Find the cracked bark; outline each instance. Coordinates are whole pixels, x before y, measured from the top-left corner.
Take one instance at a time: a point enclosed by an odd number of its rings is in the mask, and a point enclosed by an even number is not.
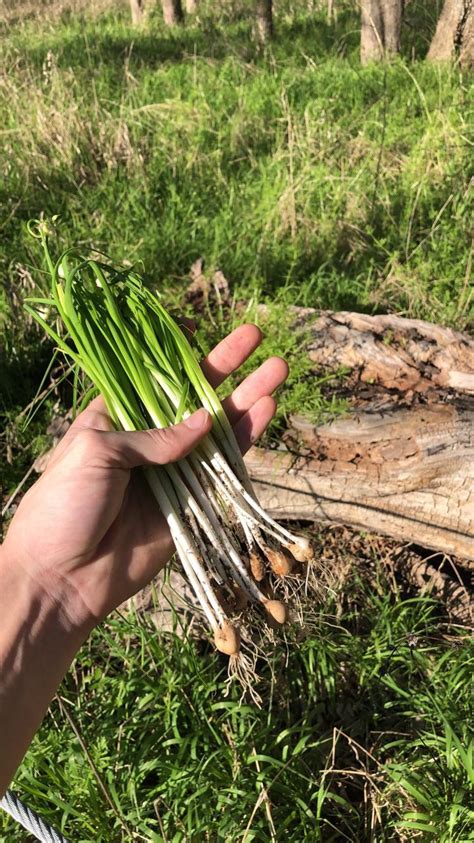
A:
[[[427,59],[434,61],[449,61],[458,56],[462,66],[472,66],[474,62],[474,0],[445,0],[435,33],[428,52]]]
[[[392,316],[371,316],[349,313],[318,313],[305,310],[298,320],[311,323],[306,351],[314,364],[315,377],[347,366],[351,371],[349,391],[352,406],[349,415],[330,424],[315,426],[302,417],[294,417],[284,451],[264,451],[254,447],[246,460],[261,503],[274,517],[345,525],[382,534],[468,560],[474,560],[474,341],[466,335],[429,323]]]

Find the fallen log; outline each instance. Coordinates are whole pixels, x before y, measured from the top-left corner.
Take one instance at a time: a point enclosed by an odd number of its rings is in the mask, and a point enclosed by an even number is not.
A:
[[[349,416],[329,424],[313,425],[302,417],[295,417],[283,451],[251,449],[246,462],[263,506],[276,518],[343,524],[366,531],[388,535],[404,543],[410,542],[466,560],[474,560],[474,341],[465,334],[420,321],[393,316],[371,316],[353,313],[319,313],[306,309],[295,313],[295,323],[306,326],[306,350],[314,366],[315,377],[347,366],[351,372],[348,378]]]

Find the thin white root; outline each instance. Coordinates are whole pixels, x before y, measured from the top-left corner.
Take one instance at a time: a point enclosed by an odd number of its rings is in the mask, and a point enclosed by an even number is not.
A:
[[[236,655],[230,655],[228,669],[227,692],[228,693],[233,682],[237,681],[243,691],[243,697],[248,694],[253,703],[260,708],[262,704],[262,699],[256,689],[258,681],[258,675],[256,669],[256,653],[252,653],[250,656],[240,650]]]
[[[239,480],[233,473],[229,466],[218,451],[212,453],[209,444],[204,440],[202,446],[216,471],[225,473],[235,489],[250,507],[258,513],[263,521],[270,525],[275,531],[285,538],[291,543],[299,544],[299,537],[291,533],[282,526],[273,520],[258,503],[247,491]]]
[[[206,573],[200,562],[195,546],[185,526],[178,518],[172,503],[173,497],[173,491],[168,478],[164,471],[160,471],[160,476],[158,476],[159,469],[146,468],[145,474],[151,489],[166,520],[184,568],[199,601],[213,630],[220,624],[225,622],[226,618],[215,595]]]

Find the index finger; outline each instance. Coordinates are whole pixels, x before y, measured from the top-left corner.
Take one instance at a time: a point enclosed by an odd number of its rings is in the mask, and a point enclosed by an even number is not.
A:
[[[249,323],[240,326],[233,331],[218,344],[201,363],[202,371],[209,382],[214,388],[220,385],[230,374],[241,366],[259,345],[262,339],[261,331],[256,325]]]

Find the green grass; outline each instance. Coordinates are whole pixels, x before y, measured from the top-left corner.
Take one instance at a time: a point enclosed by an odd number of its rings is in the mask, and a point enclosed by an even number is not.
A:
[[[160,638],[150,620],[139,616],[116,616],[97,630],[82,651],[60,692],[121,820],[104,801],[86,756],[63,713],[55,702],[18,775],[16,785],[29,801],[77,841],[129,840],[124,823],[150,841],[240,841],[248,824],[250,841],[271,840],[265,802],[253,810],[265,787],[279,839],[317,841],[412,840],[416,821],[425,827],[421,840],[469,841],[474,819],[470,806],[473,784],[470,690],[474,655],[466,636],[454,629],[450,634],[434,600],[396,595],[387,570],[369,550],[357,569],[349,554],[341,554],[352,568],[333,600],[313,611],[311,635],[288,632],[289,648],[277,647],[270,665],[262,665],[262,710],[241,701],[236,687],[225,697],[225,662],[207,647],[174,637]],[[4,843],[16,840],[12,825],[5,824]]]
[[[44,430],[54,410],[69,403],[68,385],[61,384],[26,431],[17,416],[34,396],[52,349],[24,317],[20,301],[38,275],[39,254],[24,225],[32,216],[61,214],[63,245],[78,243],[106,250],[114,259],[141,262],[167,305],[180,310],[192,262],[202,255],[210,272],[219,267],[230,281],[234,306],[201,316],[199,339],[206,348],[245,317],[261,322],[267,336],[256,360],[277,352],[287,357],[293,370],[269,438],[277,439],[289,413],[304,409],[316,419],[345,410],[343,403],[323,397],[301,348],[303,337],[292,329],[288,305],[398,313],[470,329],[474,308],[470,285],[473,80],[456,69],[433,67],[423,61],[435,17],[426,3],[409,4],[403,58],[386,67],[359,67],[357,16],[351,3],[340,4],[337,22],[328,25],[323,11],[308,15],[302,3],[279,7],[275,44],[260,55],[251,39],[249,18],[237,3],[218,14],[206,7],[199,25],[166,32],[155,11],[142,32],[130,28],[127,11],[14,21],[3,26],[3,68],[0,80],[0,204],[2,289],[0,295],[0,453],[4,491],[10,493],[45,443]],[[433,601],[400,595],[375,553],[367,576],[359,552],[340,591],[315,613],[313,630],[297,647],[276,649],[273,668],[263,666],[263,710],[240,703],[235,689],[226,699],[224,663],[205,647],[158,636],[147,618],[114,616],[85,645],[62,689],[91,756],[121,817],[147,841],[240,841],[249,823],[247,843],[272,839],[265,802],[253,810],[266,787],[279,838],[295,841],[471,840],[472,834],[469,685],[472,656],[460,629],[445,636],[445,619]],[[103,799],[85,755],[56,702],[16,779],[27,800],[79,842],[130,839]],[[20,839],[14,826],[0,817],[0,841],[14,843]],[[409,648],[410,632],[418,636],[417,648]]]

